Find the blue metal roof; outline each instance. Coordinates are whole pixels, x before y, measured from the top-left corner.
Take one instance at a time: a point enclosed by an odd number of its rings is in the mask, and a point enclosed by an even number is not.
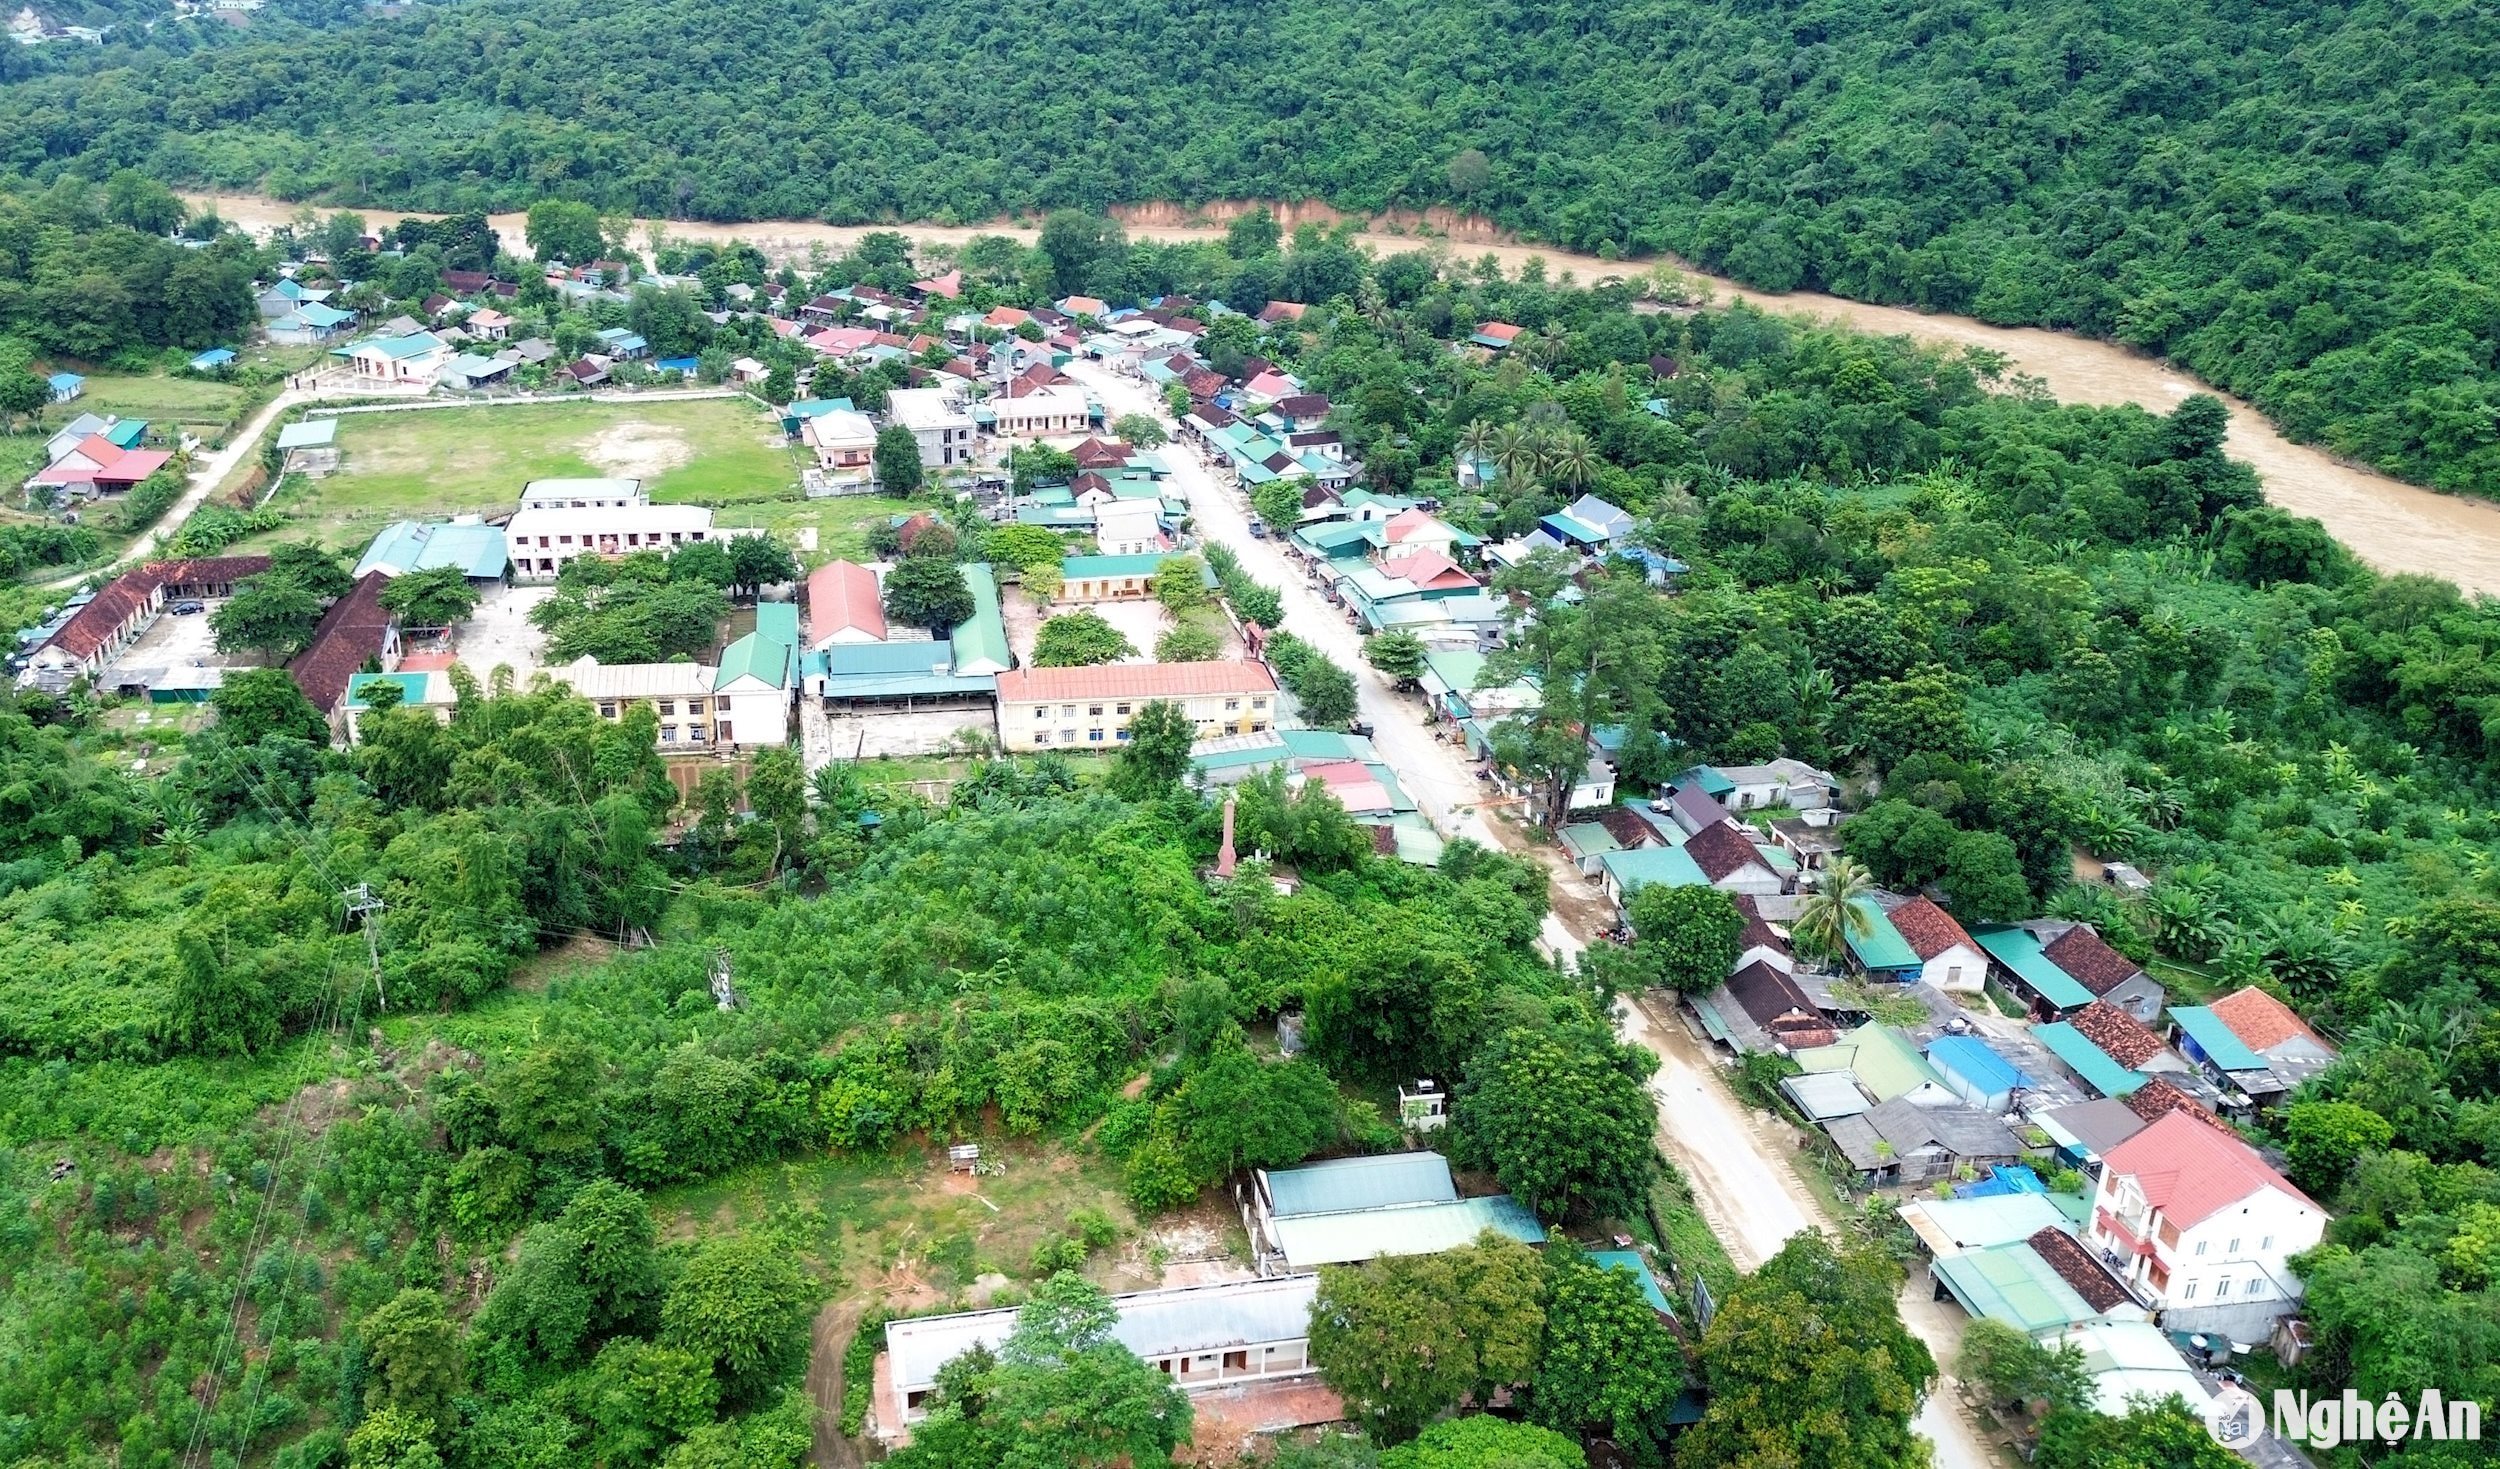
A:
[[[2060,1011],[2078,1009],[2090,1004],[2096,997],[2046,956],[2036,933],[2021,927],[1975,929],[1973,938],[1983,950]]]
[[[507,542],[502,529],[482,524],[403,521],[390,525],[375,537],[353,571],[358,578],[375,569],[396,576],[447,565],[460,567],[466,577],[481,580],[500,579],[508,564]]]
[[[1670,1316],[1675,1314],[1673,1306],[1644,1259],[1634,1251],[1593,1251],[1586,1257],[1601,1268],[1625,1272],[1634,1276],[1642,1293],[1655,1310]]]
[[[1928,1048],[1929,1059],[1936,1065],[1950,1070],[1971,1082],[1984,1093],[1991,1095],[2032,1084],[2032,1079],[1977,1037],[1949,1035],[1937,1038]]]

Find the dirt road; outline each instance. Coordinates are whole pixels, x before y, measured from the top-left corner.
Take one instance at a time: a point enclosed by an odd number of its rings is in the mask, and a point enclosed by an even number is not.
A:
[[[1513,272],[1532,258],[1586,281],[1629,275],[1667,263],[1726,300],[1738,299],[1934,344],[1984,347],[2004,354],[2016,371],[2039,378],[2060,400],[2101,405],[2132,403],[2164,413],[2189,393],[2214,390],[2184,372],[2119,346],[2052,331],[1992,326],[1975,320],[1861,303],[1812,292],[1768,293],[1673,262],[1624,262],[1519,244],[1478,221],[1434,216],[1441,237],[1374,229],[1358,234],[1359,242],[1384,252],[1421,248],[1445,249],[1459,260],[1491,255]],[[2231,409],[2228,450],[2257,469],[2274,504],[2317,518],[2367,562],[2385,571],[2424,572],[2448,578],[2467,590],[2500,594],[2500,504],[2441,495],[2338,460],[2327,452],[2293,443],[2246,403],[2220,394]],[[642,235],[706,241],[745,240],[776,258],[805,259],[811,250],[839,251],[873,228],[896,229],[925,244],[958,245],[976,234],[1003,233],[1029,240],[1037,233],[1030,225],[1009,222],[972,226],[835,226],[803,221],[767,221],[737,224],[637,221]],[[1223,218],[1249,206],[1237,204],[1190,211],[1170,205],[1123,209],[1132,237],[1189,241],[1221,236]],[[289,221],[300,208],[257,195],[187,195],[233,223],[261,230]],[[521,215],[492,215],[489,220],[509,249],[526,254]],[[1334,217],[1323,206],[1282,206],[1285,218]],[[365,209],[368,224],[379,226],[410,215]]]

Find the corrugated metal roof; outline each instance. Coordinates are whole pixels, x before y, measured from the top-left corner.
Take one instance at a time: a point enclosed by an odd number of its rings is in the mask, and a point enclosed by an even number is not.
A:
[[[1446,1158],[1434,1152],[1411,1152],[1335,1160],[1266,1174],[1267,1191],[1276,1218],[1281,1219],[1300,1216],[1448,1202],[1458,1197]]]
[[[505,531],[483,524],[401,521],[386,527],[369,546],[355,568],[355,576],[378,569],[394,576],[446,566],[458,566],[466,577],[483,580],[501,579],[509,562]]]
[[[1781,1087],[1810,1119],[1818,1122],[1840,1117],[1855,1116],[1866,1112],[1872,1105],[1859,1088],[1853,1073],[1844,1069],[1808,1073],[1782,1079]]]
[[[1274,1221],[1273,1230],[1291,1268],[1301,1270],[1325,1264],[1356,1262],[1382,1256],[1436,1253],[1469,1245],[1486,1229],[1525,1243],[1542,1244],[1546,1233],[1526,1207],[1506,1195],[1419,1206],[1316,1215]]]
[[[1854,899],[1851,906],[1866,923],[1865,932],[1850,931],[1844,936],[1847,945],[1865,969],[1891,972],[1920,968],[1922,962],[1917,953],[1891,922],[1887,914],[1869,898]]]
[[[2016,1242],[1937,1258],[1931,1265],[1936,1278],[1974,1315],[1995,1319],[2029,1334],[2058,1329],[2099,1315],[2028,1243]]]
[[[1709,880],[1691,856],[1680,847],[1656,847],[1604,853],[1600,858],[1601,866],[1627,894],[1653,884],[1672,886],[1709,886]]]
[[[2044,955],[2038,936],[2022,926],[1974,930],[1973,938],[1989,956],[2007,968],[2053,1006],[2061,1010],[2079,1008],[2092,1002],[2093,994]]]
[[[958,674],[993,675],[1007,671],[1012,665],[1012,655],[1003,621],[999,593],[993,569],[987,563],[969,563],[960,567],[975,603],[972,616],[951,631]]]
[[[2068,1022],[2056,1022],[2033,1027],[2032,1036],[2099,1093],[2108,1097],[2125,1097],[2146,1083],[2144,1076],[2121,1065]]]
[[[2049,1195],[2036,1193],[2007,1193],[1990,1196],[1948,1199],[1919,1199],[1902,1203],[1899,1213],[1934,1254],[1946,1254],[2000,1246],[2029,1239],[2041,1228],[2066,1227],[2072,1219]]]
[[[1297,1339],[1307,1335],[1310,1307],[1318,1286],[1316,1275],[1300,1274],[1262,1280],[1238,1281],[1134,1293],[1111,1298],[1118,1317],[1110,1336],[1142,1357],[1149,1358]],[[996,1347],[1013,1332],[1017,1310],[1001,1309],[892,1321],[885,1328],[893,1380],[899,1389],[914,1391],[933,1385],[942,1366],[977,1345]]]
[[[1644,1259],[1633,1250],[1589,1252],[1587,1259],[1602,1268],[1620,1271],[1634,1276],[1644,1296],[1654,1309],[1671,1316],[1675,1314],[1671,1303]]]
[[[2031,1084],[2031,1078],[1979,1039],[1971,1036],[1943,1036],[1931,1043],[1928,1050],[1929,1059],[1937,1066],[1949,1068],[1990,1095]]]
[[[2266,1060],[2249,1047],[2211,1010],[2202,1006],[2171,1006],[2166,1013],[2213,1064],[2225,1072],[2266,1070]]]
[[[1943,1090],[1942,1080],[1904,1036],[1888,1027],[1872,1022],[1846,1034],[1835,1045],[1798,1051],[1795,1059],[1809,1071],[1849,1070],[1879,1102],[1902,1097],[1928,1084]]]

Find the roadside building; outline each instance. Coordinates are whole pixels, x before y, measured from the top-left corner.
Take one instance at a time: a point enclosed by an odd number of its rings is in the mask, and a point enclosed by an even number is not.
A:
[[[509,557],[517,580],[552,580],[571,559],[581,555],[621,556],[644,550],[667,551],[679,545],[758,531],[714,527],[711,508],[691,505],[616,505],[578,508],[549,506],[529,506],[515,514],[505,528]]]
[[[638,706],[650,708],[658,723],[654,744],[663,751],[709,749],[713,744],[713,686],[715,671],[711,666],[689,662],[602,664],[588,657],[546,671],[548,676],[589,701],[602,719],[617,723]]]
[[[1012,751],[1047,746],[1113,748],[1126,741],[1135,710],[1152,701],[1177,703],[1196,727],[1198,739],[1264,732],[1274,725],[1278,685],[1266,664],[1242,661],[1213,660],[1187,663],[1116,664],[1071,668],[1033,668],[1004,671],[997,676],[1001,746]]]
[[[909,429],[918,443],[923,467],[937,469],[971,462],[974,454],[975,425],[958,391],[940,388],[895,389],[888,393],[888,421]]]
[[[1541,1245],[1546,1234],[1531,1212],[1507,1195],[1461,1199],[1445,1158],[1436,1153],[1413,1152],[1334,1160],[1289,1170],[1256,1170],[1236,1192],[1261,1274],[1293,1273],[1384,1256],[1434,1253],[1470,1245],[1486,1230],[1523,1242]]]

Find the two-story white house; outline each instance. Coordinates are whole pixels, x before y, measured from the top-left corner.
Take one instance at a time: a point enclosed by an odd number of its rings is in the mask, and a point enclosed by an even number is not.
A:
[[[968,462],[973,458],[975,425],[959,394],[945,388],[895,389],[889,392],[886,411],[889,422],[908,428],[914,434],[924,468],[944,468]]]
[[[2238,1340],[2265,1340],[2275,1319],[2295,1311],[2303,1288],[2285,1261],[2319,1244],[2330,1215],[2209,1115],[2179,1107],[2106,1153],[2085,1240],[2171,1329],[2220,1331]]]

